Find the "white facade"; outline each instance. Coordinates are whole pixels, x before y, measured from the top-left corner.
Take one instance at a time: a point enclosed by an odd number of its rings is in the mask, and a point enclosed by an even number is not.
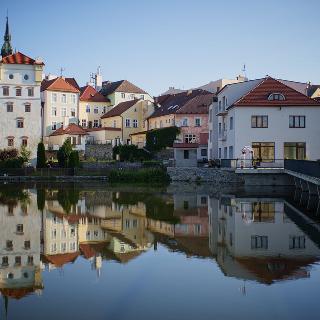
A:
[[[300,159],[305,157],[307,160],[315,160],[320,159],[320,128],[318,124],[320,117],[320,107],[303,105],[299,106],[232,106],[236,101],[249,92],[260,83],[263,79],[259,79],[238,84],[228,85],[225,89],[218,93],[217,101],[210,106],[209,117],[209,141],[208,146],[210,159],[237,159],[241,158],[241,150],[246,146],[255,146],[261,143],[263,144],[268,143],[273,150],[273,159],[298,158],[297,146],[303,148],[304,157],[300,155]],[[253,118],[257,116],[261,118],[263,116],[266,122],[265,127],[252,127]],[[290,127],[290,122],[293,116],[303,118],[304,124],[300,127]],[[291,82],[286,81],[280,81],[290,87]],[[254,150],[256,159],[260,157]],[[258,152],[265,154],[264,150]],[[287,148],[291,148],[289,152]]]
[[[15,148],[20,150],[22,145],[26,145],[26,148],[31,151],[31,161],[35,162],[37,146],[41,138],[41,112],[40,83],[38,73],[42,71],[42,65],[24,64],[8,64],[0,62],[0,149],[9,148]]]

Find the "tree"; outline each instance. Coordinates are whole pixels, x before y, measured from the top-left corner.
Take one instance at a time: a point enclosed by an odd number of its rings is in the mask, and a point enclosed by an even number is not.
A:
[[[20,155],[23,160],[24,163],[28,162],[30,158],[31,152],[32,151],[28,150],[25,146],[22,146],[20,151]]]
[[[79,158],[79,154],[78,151],[72,151],[69,157],[68,166],[70,168],[75,168],[79,167],[80,162]]]
[[[42,141],[38,143],[37,152],[37,168],[45,168],[46,166],[45,148],[43,143]]]
[[[70,155],[72,152],[72,146],[70,140],[71,139],[67,139],[59,149],[57,155],[58,160],[60,168],[61,167],[68,167],[68,163]]]

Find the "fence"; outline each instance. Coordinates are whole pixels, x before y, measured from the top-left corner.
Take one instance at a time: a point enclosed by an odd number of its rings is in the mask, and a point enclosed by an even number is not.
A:
[[[299,160],[284,160],[284,168],[288,170],[307,175],[318,178],[320,178],[320,161]]]
[[[258,159],[260,160],[252,159],[220,159],[218,164],[222,168],[246,169],[283,169],[284,167],[284,160],[282,159],[275,159],[271,160],[267,159]],[[217,161],[215,163],[217,166]]]

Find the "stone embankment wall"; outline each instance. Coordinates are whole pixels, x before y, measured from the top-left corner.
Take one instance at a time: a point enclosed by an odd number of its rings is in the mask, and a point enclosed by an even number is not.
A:
[[[220,169],[208,168],[186,167],[183,168],[179,167],[168,167],[167,171],[172,181],[177,181],[200,182],[213,182],[219,184],[236,184],[240,185],[244,184],[244,179],[234,172],[230,171],[225,171]]]
[[[108,144],[101,144],[93,145],[87,144],[85,148],[85,156],[87,159],[90,158],[94,158],[98,160],[112,160],[113,154],[112,145]]]

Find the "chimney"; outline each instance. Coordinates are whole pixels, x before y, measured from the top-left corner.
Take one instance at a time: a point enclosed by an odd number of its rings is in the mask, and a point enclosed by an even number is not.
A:
[[[191,89],[187,91],[187,95],[193,94],[192,93],[192,89]]]

